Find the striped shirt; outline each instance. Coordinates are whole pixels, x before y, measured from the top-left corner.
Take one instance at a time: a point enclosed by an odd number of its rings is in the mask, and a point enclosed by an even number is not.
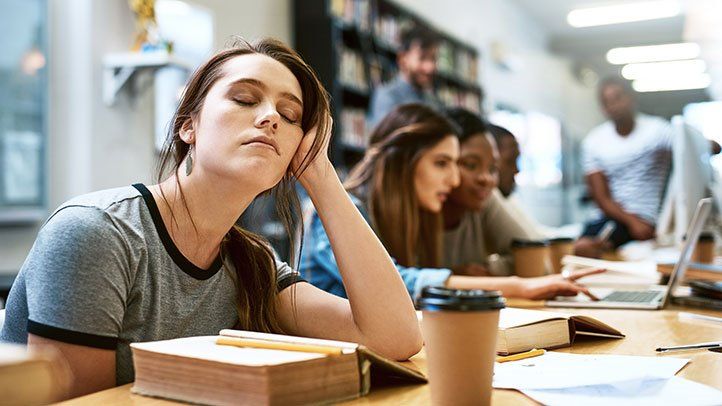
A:
[[[661,118],[638,113],[633,131],[628,136],[620,136],[612,122],[608,121],[593,129],[582,143],[583,168],[586,175],[601,171],[607,178],[612,199],[618,203],[625,210],[655,225],[671,167],[672,129],[669,123]],[[602,211],[597,211],[596,216],[603,217]]]

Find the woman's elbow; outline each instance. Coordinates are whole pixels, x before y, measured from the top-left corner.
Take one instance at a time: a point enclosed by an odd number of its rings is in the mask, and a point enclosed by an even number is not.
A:
[[[387,337],[389,341],[382,343],[374,348],[372,347],[376,352],[385,357],[397,361],[403,361],[407,360],[416,354],[420,352],[423,346],[423,339],[418,325],[410,331],[402,335],[395,334],[391,334]]]

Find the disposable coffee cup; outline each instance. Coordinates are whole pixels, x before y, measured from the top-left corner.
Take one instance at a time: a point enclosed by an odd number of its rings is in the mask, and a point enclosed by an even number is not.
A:
[[[551,265],[554,273],[560,273],[562,269],[562,260],[564,256],[568,255],[572,255],[574,250],[574,239],[570,238],[555,238],[550,240],[550,253]]]
[[[516,275],[520,277],[536,277],[546,275],[551,268],[551,256],[549,242],[546,240],[528,240],[514,239],[512,242],[512,250],[514,261],[514,270]]]
[[[496,355],[496,343],[500,309],[505,308],[505,302],[499,291],[469,290],[457,290],[440,287],[425,287],[416,302],[417,307],[422,311],[422,333],[425,341],[432,405],[489,405],[491,401],[493,368]]]
[[[714,262],[715,248],[715,244],[714,235],[709,232],[703,232],[699,237],[692,256],[692,262],[703,263],[710,264]]]

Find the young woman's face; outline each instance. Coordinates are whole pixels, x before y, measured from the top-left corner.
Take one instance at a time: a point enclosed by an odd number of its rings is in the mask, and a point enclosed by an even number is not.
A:
[[[425,210],[436,213],[440,212],[445,201],[453,188],[459,184],[459,173],[456,162],[459,156],[459,146],[458,137],[450,135],[423,153],[416,166],[414,173],[414,185],[416,194],[420,207]]]
[[[194,171],[201,170],[221,178],[236,178],[245,182],[251,182],[253,187],[267,189],[272,187],[282,179],[304,135],[301,124],[303,110],[301,86],[290,70],[276,60],[262,54],[249,54],[235,57],[224,63],[222,76],[208,92],[199,115],[194,121],[195,142]]]
[[[450,193],[450,201],[469,210],[480,211],[498,183],[497,154],[495,146],[487,134],[479,133],[468,138],[461,145],[458,163],[461,181],[459,185]]]

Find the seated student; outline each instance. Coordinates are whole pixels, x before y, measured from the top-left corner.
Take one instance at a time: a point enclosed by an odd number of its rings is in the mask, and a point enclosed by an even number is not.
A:
[[[495,140],[487,131],[487,126],[476,114],[461,108],[446,110],[447,117],[459,127],[460,154],[458,162],[460,181],[459,186],[453,189],[443,207],[444,229],[444,251],[442,266],[452,269],[455,274],[468,275],[509,275],[513,273],[513,264],[511,254],[511,244],[513,239],[523,239],[527,240],[542,239],[542,235],[526,228],[508,208],[508,204],[497,189],[499,173],[498,165],[499,157]]]
[[[134,377],[129,343],[218,333],[223,328],[235,328],[360,342],[393,359],[405,359],[420,350],[422,341],[412,303],[388,253],[349,199],[326,154],[331,126],[327,94],[312,71],[293,50],[276,40],[264,39],[253,44],[239,43],[211,57],[190,79],[174,117],[161,163],[171,173],[157,185],[137,185],[87,194],[63,204],[44,225],[15,282],[7,304],[7,317],[1,335],[2,341],[54,346],[65,356],[75,377],[68,398],[131,382]],[[304,283],[288,265],[277,260],[264,239],[234,225],[257,195],[270,191],[277,194],[280,209],[288,213],[295,196],[292,185],[297,177],[316,204],[340,263],[339,270],[351,300],[344,300]]]
[[[517,162],[520,155],[519,143],[513,133],[503,127],[490,123],[486,123],[487,128],[495,140],[499,152],[498,167],[498,189],[504,199],[504,206],[527,233],[545,238],[553,236],[565,236],[566,233],[552,227],[541,224],[528,213],[522,206],[513,193],[516,188],[515,176],[519,173],[519,170]]]
[[[456,162],[459,156],[458,130],[445,118],[428,107],[418,104],[410,104],[397,107],[376,127],[371,135],[369,148],[363,160],[352,170],[346,183],[346,189],[357,195],[355,202],[370,223],[393,258],[411,296],[415,297],[427,285],[443,285],[460,289],[499,289],[505,296],[537,299],[588,292],[586,288],[574,283],[575,279],[597,272],[591,271],[574,274],[568,281],[557,275],[537,278],[460,276],[451,274],[451,270],[441,267],[443,252],[442,246],[443,230],[442,207],[453,189],[459,185],[459,175]],[[329,240],[330,230],[326,230],[318,213],[310,213],[299,266],[302,275],[315,285],[331,293],[344,297],[350,293],[338,270],[344,259],[336,253]]]

